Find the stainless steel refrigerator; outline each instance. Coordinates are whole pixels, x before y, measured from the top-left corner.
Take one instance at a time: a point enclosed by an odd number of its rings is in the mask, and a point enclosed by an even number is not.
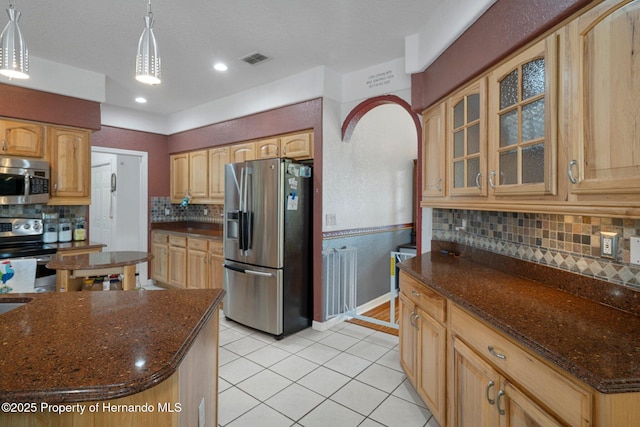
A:
[[[265,159],[225,165],[224,244],[224,287],[226,291],[223,310],[226,317],[239,323],[274,335],[279,338],[310,326],[312,309],[311,293],[312,264],[310,260],[311,236],[311,167],[286,159]]]

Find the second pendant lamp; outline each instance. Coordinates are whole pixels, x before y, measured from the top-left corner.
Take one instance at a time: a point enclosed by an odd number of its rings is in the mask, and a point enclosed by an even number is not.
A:
[[[161,83],[161,62],[153,29],[154,20],[151,10],[151,1],[149,0],[147,8],[147,14],[144,18],[145,26],[139,40],[136,59],[136,79],[141,82],[151,85],[156,85]]]

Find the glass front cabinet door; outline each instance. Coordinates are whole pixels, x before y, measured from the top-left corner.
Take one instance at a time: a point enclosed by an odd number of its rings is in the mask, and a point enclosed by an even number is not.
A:
[[[483,78],[466,87],[448,99],[447,106],[447,130],[446,141],[448,157],[449,172],[448,183],[450,196],[487,196],[487,169],[486,106],[486,79]]]
[[[547,195],[556,193],[557,113],[556,77],[557,71],[557,42],[555,36],[550,36],[527,49],[502,65],[489,75],[489,122],[490,168],[488,183],[495,195]]]

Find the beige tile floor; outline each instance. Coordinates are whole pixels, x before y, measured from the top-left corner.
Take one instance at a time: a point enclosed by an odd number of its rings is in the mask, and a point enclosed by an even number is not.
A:
[[[326,427],[372,426],[407,427],[416,426],[439,427],[408,381],[399,365],[398,337],[349,323],[342,323],[327,331],[320,332],[309,328],[278,341],[269,335],[260,333],[228,320],[221,314],[219,360],[219,401],[218,424],[222,427],[276,427],[293,426]]]

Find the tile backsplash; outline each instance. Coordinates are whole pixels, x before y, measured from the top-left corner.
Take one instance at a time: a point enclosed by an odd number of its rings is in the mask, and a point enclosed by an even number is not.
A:
[[[39,204],[28,204],[26,205],[4,205],[0,206],[0,217],[17,217],[42,218],[42,213],[57,213],[60,218],[67,218],[72,220],[77,217],[82,217],[87,218],[88,212],[88,206],[50,206]]]
[[[640,266],[630,264],[629,240],[630,236],[640,236],[640,220],[587,216],[551,214],[516,213],[447,209],[433,209],[433,240],[453,241],[492,252],[554,267],[580,274],[594,277],[640,290]],[[600,257],[600,231],[617,232],[620,237],[616,260]],[[462,226],[462,220],[466,220],[465,231],[455,229]]]
[[[164,222],[189,221],[215,223],[223,224],[223,205],[213,205],[193,204],[183,207],[179,204],[172,204],[169,197],[151,197],[151,222]],[[205,216],[205,208],[207,211]]]

